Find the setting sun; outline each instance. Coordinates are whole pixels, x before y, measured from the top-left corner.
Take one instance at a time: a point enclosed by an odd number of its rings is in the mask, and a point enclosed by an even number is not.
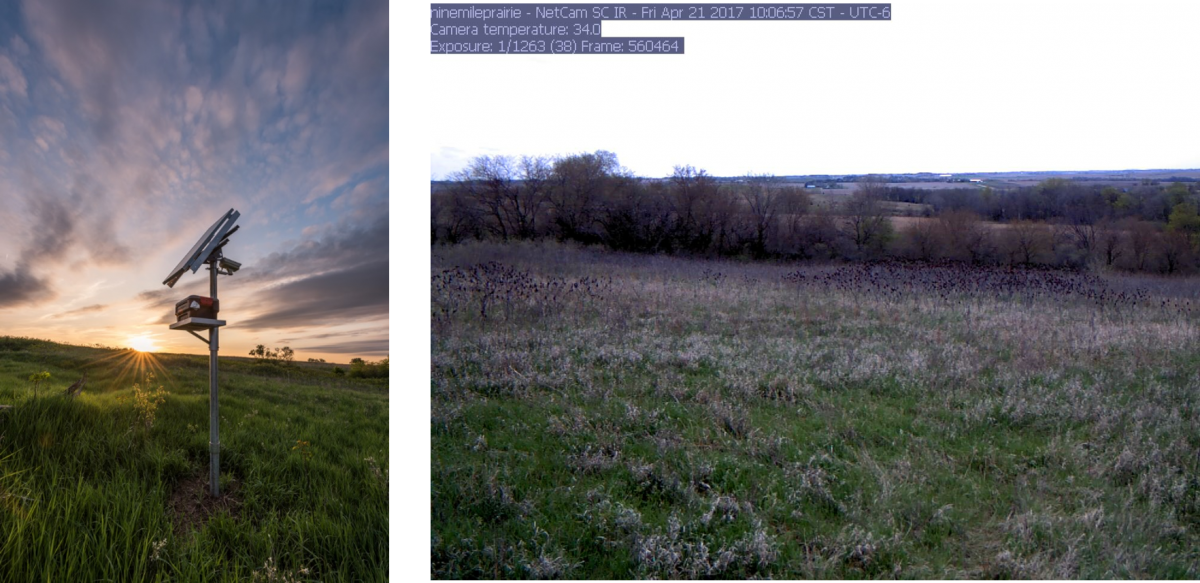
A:
[[[130,337],[128,340],[129,346],[133,349],[140,352],[152,352],[156,350],[157,346],[152,338],[143,334],[142,336]]]

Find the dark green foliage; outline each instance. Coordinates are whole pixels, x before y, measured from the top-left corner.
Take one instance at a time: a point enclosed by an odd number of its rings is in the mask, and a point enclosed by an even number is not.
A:
[[[354,358],[351,362],[351,366],[348,375],[351,378],[388,378],[389,359],[383,359],[377,362],[368,362],[360,358]]]

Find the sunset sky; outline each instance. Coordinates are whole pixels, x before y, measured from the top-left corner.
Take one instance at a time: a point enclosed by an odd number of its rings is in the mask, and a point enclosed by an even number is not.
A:
[[[320,358],[343,363],[356,356],[374,360],[388,356],[388,158],[388,5],[382,0],[348,2],[94,2],[90,0],[0,1],[0,335],[28,336],[72,343],[128,346],[148,339],[162,351],[200,353],[207,349],[189,334],[167,330],[177,298],[208,293],[207,271],[186,274],[173,290],[160,283],[206,228],[230,207],[243,215],[226,255],[244,265],[235,276],[221,278],[222,354],[244,355],[256,344],[293,347],[297,359]]]

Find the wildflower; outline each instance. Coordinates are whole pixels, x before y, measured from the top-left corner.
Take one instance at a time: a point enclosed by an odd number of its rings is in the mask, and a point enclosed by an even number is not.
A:
[[[167,543],[167,541],[164,537],[164,539],[152,543],[152,547],[153,551],[151,558],[152,561],[156,561],[160,560],[162,550],[163,550]]]
[[[307,460],[312,458],[313,454],[309,448],[310,444],[308,441],[301,440],[297,440],[295,445],[291,448],[293,452],[298,450],[303,458]]]

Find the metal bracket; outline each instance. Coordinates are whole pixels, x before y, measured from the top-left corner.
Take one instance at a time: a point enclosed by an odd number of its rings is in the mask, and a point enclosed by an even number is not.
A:
[[[210,344],[210,340],[206,339],[202,336],[201,336],[194,331],[190,330],[186,330],[194,336],[199,339],[207,345]],[[211,336],[211,332],[210,330],[210,334]]]

